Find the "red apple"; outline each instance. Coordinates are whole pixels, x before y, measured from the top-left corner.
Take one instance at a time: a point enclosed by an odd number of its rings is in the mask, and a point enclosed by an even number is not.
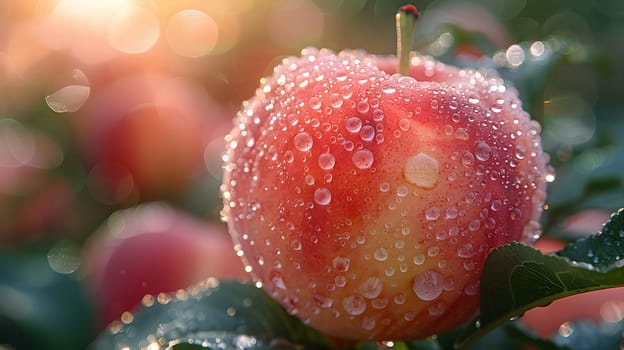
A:
[[[106,202],[130,204],[140,201],[174,197],[187,189],[191,181],[204,166],[204,148],[215,139],[221,139],[225,133],[223,124],[231,119],[225,110],[212,101],[202,88],[188,80],[156,74],[140,74],[135,76],[117,80],[95,92],[80,117],[84,119],[82,133],[92,168],[90,177],[95,196]]]
[[[88,243],[84,255],[87,281],[96,301],[104,325],[118,318],[123,312],[132,310],[142,299],[144,295],[175,291],[188,286],[208,277],[247,279],[242,263],[233,250],[231,240],[223,226],[215,224],[209,224],[189,216],[163,204],[152,203],[114,213]]]
[[[286,57],[262,83],[254,97],[244,103],[227,141],[223,190],[224,214],[233,238],[264,288],[292,313],[330,336],[352,339],[414,339],[447,331],[474,317],[479,305],[479,280],[484,259],[493,248],[511,241],[533,241],[540,233],[539,221],[544,201],[547,156],[541,151],[540,126],[523,111],[515,90],[507,86],[496,72],[459,69],[416,54],[409,59],[408,74],[397,74],[397,57],[370,55],[360,51],[335,52],[307,48],[300,57]]]

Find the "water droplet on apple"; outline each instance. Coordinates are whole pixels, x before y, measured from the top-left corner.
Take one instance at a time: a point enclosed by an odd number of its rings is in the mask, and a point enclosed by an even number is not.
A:
[[[355,166],[360,169],[367,169],[371,167],[374,161],[374,157],[371,151],[370,151],[366,149],[362,149],[355,152],[352,157],[352,160]]]
[[[335,158],[333,154],[331,153],[324,153],[319,156],[318,160],[318,164],[321,169],[326,170],[330,170],[334,168],[335,164]]]
[[[365,312],[366,307],[366,303],[365,299],[361,296],[356,294],[354,294],[347,297],[342,300],[342,304],[345,311],[350,315],[355,316],[360,315]]]
[[[308,151],[312,148],[313,144],[313,140],[309,133],[305,132],[300,132],[295,136],[294,140],[294,144],[296,148],[300,151],[304,152]]]
[[[319,187],[321,188],[316,189],[314,193],[314,200],[317,204],[322,205],[328,205],[331,201],[332,197],[331,193],[328,188],[323,187]]]
[[[329,96],[329,100],[330,104],[333,108],[340,108],[343,104],[343,97],[336,93],[334,93]]]
[[[273,285],[279,289],[283,290],[287,289],[282,275],[278,272],[274,270],[270,273],[270,279]]]
[[[332,264],[335,270],[339,272],[344,272],[348,271],[350,263],[350,259],[346,257],[344,257],[338,256],[333,259]]]
[[[413,263],[416,265],[422,265],[425,261],[426,258],[425,258],[424,254],[418,253],[420,254],[416,254],[413,259]]]
[[[476,147],[475,152],[476,158],[481,161],[486,161],[490,158],[491,154],[491,148],[487,143],[483,142],[479,142]]]
[[[359,133],[362,127],[362,122],[360,118],[356,117],[351,117],[347,119],[346,124],[346,128],[348,132],[353,133]]]
[[[375,128],[369,125],[365,125],[367,126],[362,127],[360,131],[360,138],[364,141],[371,141],[374,139],[375,135]]]
[[[420,153],[407,159],[404,169],[404,177],[408,182],[417,186],[429,189],[435,187],[439,176],[439,164],[438,160],[424,153]]]
[[[433,221],[438,219],[440,215],[440,211],[438,207],[430,207],[426,209],[425,214],[425,218],[430,221]]]
[[[373,256],[374,256],[375,260],[379,261],[383,261],[387,260],[388,256],[388,253],[386,249],[382,247],[376,249]]]
[[[368,112],[370,108],[368,101],[364,100],[360,100],[356,105],[356,109],[359,113],[364,114]]]
[[[439,297],[442,293],[444,288],[444,282],[443,278],[441,274],[435,271],[431,270],[426,270],[415,277],[412,284],[412,289],[418,298],[424,301],[430,301],[434,300]]]
[[[375,277],[370,277],[363,282],[358,288],[358,290],[364,297],[368,299],[372,299],[376,298],[381,294],[383,287],[383,282],[379,278]]]

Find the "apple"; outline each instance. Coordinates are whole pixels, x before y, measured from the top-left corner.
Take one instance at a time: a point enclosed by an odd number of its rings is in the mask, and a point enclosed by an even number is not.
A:
[[[544,205],[548,156],[541,151],[540,126],[523,110],[516,91],[505,84],[496,72],[458,69],[424,56],[399,50],[398,57],[369,55],[363,51],[343,51],[337,54],[326,49],[305,48],[299,57],[286,57],[243,106],[227,139],[222,190],[224,201],[223,217],[244,261],[264,288],[293,314],[330,336],[347,339],[395,340],[420,338],[448,331],[475,316],[479,303],[479,280],[484,259],[493,248],[512,241],[532,242],[541,232],[539,221]],[[414,6],[406,6],[398,17],[401,24],[416,13]]]
[[[117,79],[94,92],[91,99],[80,113],[75,117],[91,170],[89,178],[92,192],[96,198],[106,203],[130,206],[141,201],[175,198],[188,189],[191,182],[204,168],[204,151],[207,145],[217,139],[222,139],[226,132],[223,126],[231,120],[228,112],[211,99],[203,88],[190,80],[156,73],[139,73],[133,76]]]
[[[224,226],[205,222],[190,216],[163,203],[148,203],[135,208],[122,210],[114,213],[88,241],[84,250],[83,259],[87,284],[96,302],[103,325],[119,318],[122,313],[132,310],[146,294],[157,294],[163,292],[171,292],[187,287],[208,277],[226,278],[248,280],[247,275],[240,260],[232,248],[232,242]]]

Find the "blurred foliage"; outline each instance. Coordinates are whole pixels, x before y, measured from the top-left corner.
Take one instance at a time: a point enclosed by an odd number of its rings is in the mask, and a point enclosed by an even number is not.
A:
[[[252,96],[260,78],[284,56],[297,54],[300,49],[310,45],[335,49],[362,48],[372,53],[394,54],[394,12],[406,1],[390,0],[242,0],[223,2],[181,1],[174,4],[161,1],[138,1],[162,28],[152,46],[135,53],[125,40],[107,42],[98,26],[111,18],[97,19],[122,6],[123,0],[111,6],[91,9],[75,1],[0,1],[0,91],[0,231],[0,287],[13,294],[2,293],[0,305],[34,310],[17,314],[13,309],[0,309],[0,349],[38,348],[43,349],[80,348],[94,340],[93,328],[98,320],[84,294],[82,266],[65,275],[51,269],[47,256],[62,241],[81,247],[101,223],[115,211],[149,200],[164,200],[207,221],[219,221],[220,141],[223,135],[211,135],[213,141],[202,155],[206,164],[180,191],[156,197],[140,197],[129,188],[126,200],[107,200],[94,187],[95,164],[90,158],[89,140],[105,127],[100,124],[90,125],[99,111],[92,103],[107,86],[136,74],[161,74],[182,79],[185,84],[198,86],[222,111],[217,113],[206,112],[213,130],[223,120],[227,124],[244,100]],[[624,96],[621,89],[624,79],[624,2],[617,0],[593,1],[582,0],[554,1],[507,0],[437,1],[415,1],[423,15],[417,30],[415,45],[422,51],[454,65],[495,68],[520,91],[526,108],[542,123],[544,146],[549,153],[557,177],[549,187],[548,205],[543,222],[545,234],[575,241],[563,225],[569,217],[586,209],[602,209],[611,212],[624,205]],[[209,48],[199,54],[173,42],[166,21],[183,9],[197,9],[210,15],[219,33],[217,42],[199,43]],[[90,96],[77,112],[57,114],[46,104],[45,98],[61,88],[78,84],[69,73],[78,68],[87,77]],[[509,324],[499,328],[482,340],[503,347],[507,339],[517,339],[544,349],[558,348],[548,340],[533,339],[531,335]],[[60,18],[72,25],[60,29],[47,22],[51,13],[60,13],[59,4],[77,11],[63,12]],[[407,343],[400,348],[434,349],[445,344],[443,335],[438,340]],[[505,60],[512,45],[519,45],[525,58],[517,64]],[[117,187],[105,194],[120,194],[124,188]],[[135,33],[129,26],[124,34]],[[367,344],[362,349],[381,345]]]

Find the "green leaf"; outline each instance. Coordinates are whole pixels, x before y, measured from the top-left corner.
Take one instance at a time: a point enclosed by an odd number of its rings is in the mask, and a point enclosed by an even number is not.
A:
[[[157,343],[166,348],[176,346],[182,349],[192,349],[199,344],[204,348],[234,349],[241,350],[290,348],[307,349],[328,349],[332,347],[323,336],[291,315],[261,289],[249,284],[232,281],[218,281],[214,278],[208,280],[183,292],[179,292],[174,295],[159,295],[151,306],[144,306],[133,315],[133,321],[128,324],[117,323],[110,326],[110,330],[103,334],[94,345],[94,349],[120,349],[127,346],[132,349],[147,348],[150,344]],[[180,344],[194,345],[191,347],[184,347]]]
[[[40,254],[1,252],[0,257],[0,348],[15,349],[46,349],[50,350],[83,349],[89,344],[96,332],[95,317],[89,300],[80,283],[69,275],[60,274],[52,270],[45,256]]]
[[[465,333],[458,340],[459,346],[468,346],[494,328],[536,306],[543,306],[557,299],[584,292],[620,286],[624,285],[624,269],[620,268],[621,260],[620,255],[624,254],[624,210],[619,210],[604,227],[600,234],[569,244],[562,250],[554,254],[543,254],[535,248],[519,243],[512,243],[499,247],[491,252],[485,263],[481,279],[481,307],[479,319],[468,327]]]
[[[624,254],[624,210],[621,209],[615,214],[611,218],[604,226],[600,234],[587,237],[571,244],[566,245],[561,251],[557,252],[557,255],[566,257],[574,261],[586,263],[592,265],[600,270],[607,270],[613,267],[621,267],[623,262]]]
[[[417,340],[402,342],[404,341],[383,342],[367,341],[358,343],[355,347],[355,350],[442,350],[443,348],[441,344],[439,344],[437,340],[432,338],[427,339]]]

